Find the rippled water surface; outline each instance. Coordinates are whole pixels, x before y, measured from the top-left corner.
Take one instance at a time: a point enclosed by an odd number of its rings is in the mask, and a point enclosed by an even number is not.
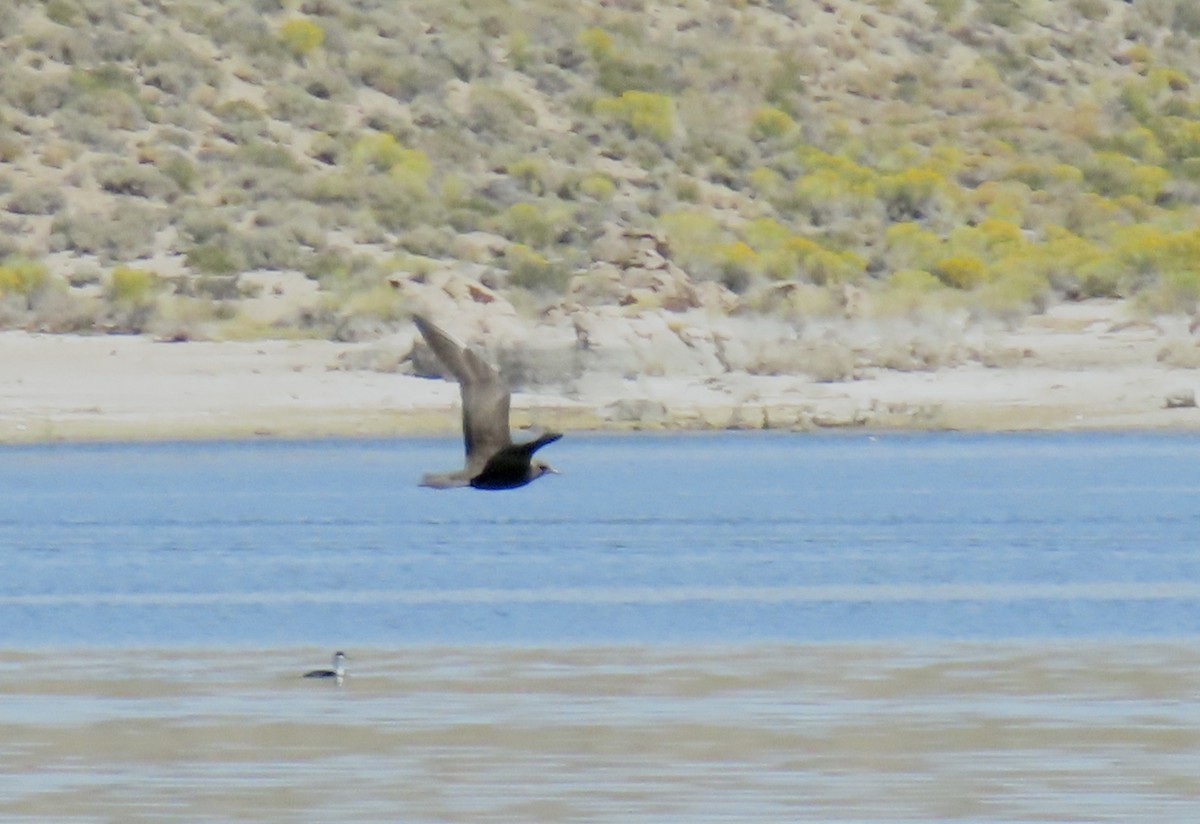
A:
[[[293,820],[301,816],[417,821],[972,819],[1193,820],[1200,812],[1200,437],[1175,434],[1039,435],[748,435],[568,437],[543,453],[566,474],[508,493],[416,489],[421,471],[453,467],[460,449],[453,440],[19,447],[0,451],[0,817],[70,820]],[[298,678],[340,647],[351,655],[351,674],[343,686]]]

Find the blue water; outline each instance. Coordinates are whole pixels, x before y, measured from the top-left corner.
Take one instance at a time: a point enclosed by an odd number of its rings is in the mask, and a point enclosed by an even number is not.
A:
[[[570,435],[542,454],[565,474],[511,492],[437,491],[414,486],[423,471],[454,468],[462,447],[451,439],[75,445],[0,448],[0,647],[271,646],[289,645],[578,644],[872,641],[895,639],[1195,638],[1200,632],[1200,436],[1187,434],[729,434],[658,436]]]

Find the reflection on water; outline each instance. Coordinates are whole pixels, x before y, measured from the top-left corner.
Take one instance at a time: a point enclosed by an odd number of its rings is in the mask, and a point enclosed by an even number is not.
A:
[[[211,653],[158,651],[6,653],[0,665],[0,815],[103,820],[297,820],[511,821],[922,820],[1192,820],[1200,810],[1200,646],[1181,644],[958,644],[946,645],[753,645],[733,647],[411,648],[353,650],[354,666],[345,686],[306,681],[298,675],[327,651],[305,648]]]

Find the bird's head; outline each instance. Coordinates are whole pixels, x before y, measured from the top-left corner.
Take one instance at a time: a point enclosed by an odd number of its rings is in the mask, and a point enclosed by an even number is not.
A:
[[[530,462],[530,481],[549,474],[559,475],[561,473],[543,461],[535,459]]]

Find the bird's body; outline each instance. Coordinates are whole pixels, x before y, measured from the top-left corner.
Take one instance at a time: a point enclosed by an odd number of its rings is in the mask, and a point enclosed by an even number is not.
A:
[[[414,323],[443,366],[459,381],[462,398],[463,431],[466,460],[464,468],[453,472],[425,474],[420,485],[435,488],[471,487],[487,490],[508,489],[524,486],[542,475],[557,472],[532,456],[538,449],[561,438],[560,433],[546,433],[529,443],[513,444],[509,429],[510,393],[497,371],[484,361],[478,353],[464,346],[438,327],[419,315],[414,315]]]
[[[332,664],[332,669],[322,669],[310,671],[304,674],[304,678],[331,678],[336,679],[340,684],[345,675],[345,663],[346,656],[342,651],[338,651],[333,655]]]

